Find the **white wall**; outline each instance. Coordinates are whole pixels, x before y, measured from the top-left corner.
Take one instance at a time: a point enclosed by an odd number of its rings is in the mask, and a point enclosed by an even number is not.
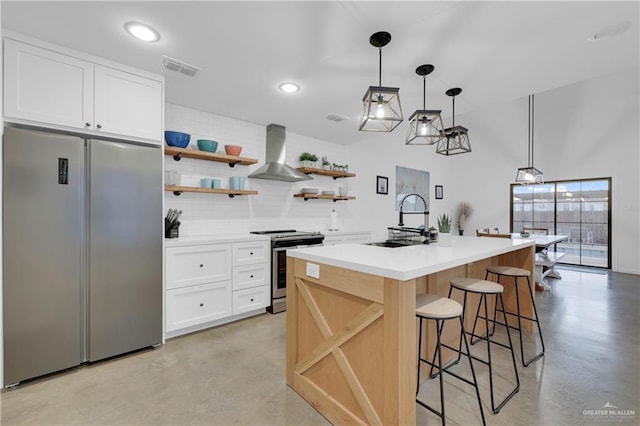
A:
[[[324,176],[312,175],[314,180],[293,183],[258,179],[246,179],[246,189],[258,190],[258,195],[238,196],[232,199],[225,195],[185,193],[177,197],[170,192],[165,192],[165,209],[174,208],[183,210],[180,232],[181,236],[216,233],[243,232],[258,230],[292,228],[311,231],[325,231],[328,227],[331,210],[336,208],[341,228],[351,219],[350,205],[354,201],[307,200],[292,197],[304,187],[313,187],[322,190],[336,189],[340,185],[352,185],[353,179],[334,179]],[[165,170],[174,171],[191,176],[218,177],[224,180],[233,175],[246,176],[265,163],[266,128],[259,125],[199,111],[173,104],[166,104],[165,129],[181,131],[192,134],[190,147],[196,146],[196,139],[207,138],[219,141],[218,152],[224,152],[223,144],[242,145],[241,156],[259,159],[257,165],[230,168],[227,164],[184,158],[177,162],[170,156],[165,156]],[[294,134],[287,131],[286,140],[287,158],[286,163],[293,167],[299,167],[298,158],[303,151],[310,151],[319,157],[327,155],[329,161],[341,164],[346,163],[343,146]],[[366,228],[356,228],[350,223],[350,229],[362,231]],[[286,126],[285,122],[277,124]]]

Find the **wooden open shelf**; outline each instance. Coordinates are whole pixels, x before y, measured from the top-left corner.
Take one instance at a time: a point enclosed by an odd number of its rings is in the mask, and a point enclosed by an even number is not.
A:
[[[301,167],[301,168],[296,169],[306,174],[314,174],[328,176],[335,178],[333,179],[351,177],[355,177],[356,175],[352,173],[330,170],[321,169],[305,167]]]
[[[256,164],[259,160],[251,158],[226,155],[191,149],[178,148],[169,146],[165,146],[164,154],[167,155],[173,156],[174,160],[178,161],[183,157],[185,157],[203,160],[228,163],[230,167],[234,167],[236,164],[245,165],[249,165]]]
[[[311,194],[306,194],[303,193],[299,194],[294,194],[294,198],[302,198],[306,201],[309,199],[324,199],[336,201],[347,200],[353,200],[356,198],[353,196],[339,196],[333,195]]]
[[[229,189],[207,188],[184,186],[169,185],[165,185],[164,190],[173,192],[175,195],[179,195],[184,192],[202,193],[221,194],[225,194],[232,198],[237,195],[255,195],[259,193],[254,190],[241,190]]]

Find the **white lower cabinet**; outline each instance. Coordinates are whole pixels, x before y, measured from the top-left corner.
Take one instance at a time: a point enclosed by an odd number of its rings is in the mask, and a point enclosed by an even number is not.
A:
[[[267,282],[269,269],[267,263],[260,263],[262,264],[239,266],[241,267],[234,267],[233,272],[233,290],[235,291],[258,286],[264,286],[268,284]]]
[[[186,287],[184,286],[213,282],[231,280],[232,276],[232,244],[208,244],[206,245],[192,246],[169,248],[166,251],[166,289]]]
[[[243,241],[235,243],[197,244],[178,247],[168,247],[165,252],[165,295],[165,336],[171,337],[214,326],[264,312],[270,301],[270,254],[268,241]]]
[[[233,244],[233,252],[234,266],[236,266],[268,262],[270,254],[268,244],[261,242],[257,243],[253,242],[248,243],[237,243]]]
[[[235,315],[266,307],[269,303],[268,299],[270,294],[268,286],[260,286],[236,291],[233,292],[233,314]]]
[[[233,253],[233,314],[236,315],[245,313],[257,309],[265,309],[270,303],[270,290],[269,286],[270,282],[269,277],[270,246],[268,242],[260,241],[261,242],[240,243],[234,244]]]
[[[232,315],[232,294],[230,281],[223,281],[223,282],[191,286],[176,289],[168,290],[166,294],[167,309],[166,310],[166,331],[170,332],[227,317]]]

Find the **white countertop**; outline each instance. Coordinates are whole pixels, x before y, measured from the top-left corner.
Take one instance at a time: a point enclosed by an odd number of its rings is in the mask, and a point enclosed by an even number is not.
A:
[[[252,234],[248,233],[222,234],[214,234],[198,236],[191,236],[175,238],[165,238],[164,241],[165,247],[176,247],[206,244],[228,243],[266,241],[270,241],[270,236]]]
[[[347,244],[287,250],[287,255],[309,261],[335,266],[403,281],[408,280],[497,255],[534,245],[534,241],[521,239],[486,238],[451,236],[452,247],[441,247],[436,244],[428,245],[419,245],[397,248],[389,248],[359,244]]]
[[[328,236],[341,236],[346,235],[365,234],[369,234],[372,232],[363,230],[359,231],[352,231],[340,230],[336,231],[328,230],[322,230],[324,231],[320,231],[323,235]]]

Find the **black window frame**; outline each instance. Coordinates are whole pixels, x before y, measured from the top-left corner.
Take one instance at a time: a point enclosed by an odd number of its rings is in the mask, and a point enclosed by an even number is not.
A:
[[[607,264],[606,269],[610,269],[612,264],[612,222],[612,205],[613,201],[612,194],[612,177],[601,177],[597,178],[571,179],[547,181],[539,184],[531,184],[527,186],[545,185],[554,184],[553,199],[553,229],[549,229],[550,234],[557,234],[558,222],[557,208],[558,202],[557,192],[558,185],[562,185],[588,182],[593,181],[608,181],[607,201]],[[522,229],[514,230],[514,189],[523,185],[515,182],[510,185],[510,199],[509,224],[511,233],[520,232]],[[531,227],[536,227],[535,215],[532,215]],[[598,266],[580,264],[579,266],[591,267],[601,269],[605,269]],[[581,220],[579,224],[588,223]],[[532,205],[532,212],[536,210]]]

